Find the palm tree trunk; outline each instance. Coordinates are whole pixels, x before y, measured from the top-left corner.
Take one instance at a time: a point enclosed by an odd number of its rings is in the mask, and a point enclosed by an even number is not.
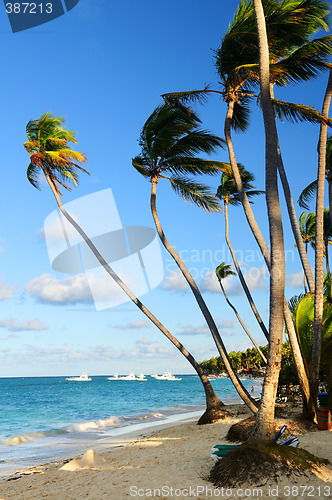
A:
[[[234,305],[230,302],[224,288],[222,284],[222,279],[218,278],[219,283],[222,291],[224,295],[226,301],[230,307],[231,307],[235,314],[242,327],[259,353],[265,364],[267,364],[267,360],[260,348],[253,338],[243,322],[237,310]]]
[[[332,228],[332,180],[328,180],[328,190],[329,208],[329,213],[331,226]]]
[[[255,426],[249,439],[253,442],[271,440],[273,436],[275,403],[280,369],[283,332],[284,287],[285,281],[285,259],[282,222],[278,191],[277,166],[277,138],[275,118],[270,96],[269,77],[269,52],[263,6],[260,0],[253,0],[258,34],[260,67],[260,77],[261,99],[264,121],[266,145],[266,197],[268,213],[271,248],[270,305],[270,320],[269,324],[270,336],[267,367],[264,382],[260,408],[256,417]]]
[[[328,255],[329,247],[329,242],[327,241],[328,242],[324,242],[325,257],[326,263],[326,270],[327,274],[330,274],[329,261],[329,253]]]
[[[91,250],[99,262],[110,276],[112,277],[117,284],[127,295],[132,301],[145,315],[173,344],[185,357],[197,373],[203,385],[206,399],[206,411],[201,418],[205,417],[204,424],[213,421],[217,415],[216,414],[225,405],[220,401],[207,377],[204,373],[201,367],[192,355],[188,351],[164,326],[144,305],[131,291],[104,259],[97,249],[83,230],[69,214],[63,206],[59,196],[55,189],[47,171],[43,170],[47,181],[54,195],[60,210],[63,215],[68,221],[77,231]]]
[[[286,203],[290,221],[300,258],[304,272],[306,281],[308,285],[310,291],[314,291],[315,284],[312,272],[302,238],[294,205],[288,181],[284,167],[281,153],[279,143],[278,141],[277,158],[277,164],[279,173],[283,188]]]
[[[158,179],[152,178],[151,181],[151,198],[150,202],[152,215],[154,220],[157,231],[161,241],[165,248],[173,258],[182,273],[193,293],[199,307],[206,321],[223,362],[233,384],[238,393],[246,405],[255,413],[257,412],[257,408],[256,403],[241,383],[230,362],[227,352],[216,325],[210,313],[193,277],[176,251],[168,241],[163,231],[158,217],[156,205],[156,190]]]
[[[263,333],[269,342],[269,334],[267,330],[263,321],[260,316],[250,292],[237,260],[234,250],[230,242],[229,235],[229,228],[228,209],[228,205],[225,201],[224,206],[225,228],[225,238],[229,249],[231,253],[233,262],[239,277],[240,281],[249,303],[254,314],[260,326]]]
[[[229,99],[225,123],[224,132],[229,154],[230,162],[232,169],[235,182],[242,204],[248,223],[259,247],[269,270],[271,267],[270,253],[253,213],[248,199],[242,186],[242,182],[235,155],[231,135],[231,126],[233,117],[234,105],[234,101]],[[292,318],[286,298],[284,298],[284,318],[289,337],[300,386],[305,400],[305,405],[308,404],[310,397],[310,391],[308,378],[302,356]]]
[[[310,291],[314,291],[315,284],[312,272],[301,234],[297,216],[290,188],[284,166],[278,138],[277,136],[277,165],[283,189],[285,199],[293,233],[305,276],[305,284],[307,280]],[[273,83],[270,83],[271,98],[274,98],[274,87]],[[305,289],[306,291],[306,284]]]
[[[322,331],[323,307],[324,253],[324,244],[323,240],[324,234],[324,190],[326,163],[327,125],[321,123],[318,148],[318,166],[317,185],[315,237],[315,280],[314,313],[313,345],[311,371],[310,376],[311,395],[314,405],[318,404],[316,398],[319,382],[319,374],[321,353]],[[328,117],[329,110],[332,94],[332,71],[330,71],[329,78],[323,104],[322,115]]]

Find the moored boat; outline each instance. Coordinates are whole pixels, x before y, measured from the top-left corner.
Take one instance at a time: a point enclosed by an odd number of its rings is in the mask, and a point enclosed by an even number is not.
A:
[[[87,373],[83,373],[78,377],[69,377],[64,380],[71,381],[90,381],[92,380],[91,377],[89,377]]]
[[[182,380],[181,378],[177,377],[176,377],[169,372],[166,372],[162,375],[156,375],[154,378],[157,380],[163,380],[174,381],[178,381]]]

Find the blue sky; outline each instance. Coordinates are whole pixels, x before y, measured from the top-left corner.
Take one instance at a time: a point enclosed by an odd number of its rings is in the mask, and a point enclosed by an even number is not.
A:
[[[89,296],[82,276],[61,274],[52,270],[42,232],[44,220],[55,208],[55,201],[45,183],[39,193],[26,180],[28,156],[23,147],[26,123],[46,111],[65,116],[68,129],[77,131],[78,150],[86,152],[90,176],[82,175],[79,187],[64,195],[63,203],[111,187],[123,225],[153,225],[149,207],[149,183],[131,167],[131,158],[140,152],[137,141],[142,126],[149,115],[161,101],[160,95],[166,92],[200,88],[209,82],[213,88],[219,85],[213,62],[213,49],[217,48],[236,9],[237,1],[221,2],[211,0],[204,3],[194,0],[167,1],[167,5],[152,1],[117,3],[106,0],[80,0],[78,6],[64,16],[37,28],[13,34],[3,7],[0,14],[3,70],[1,115],[2,161],[0,244],[0,307],[0,376],[25,376],[78,374],[83,370],[91,374],[126,373],[130,371],[191,373],[191,366],[131,303],[97,312]],[[158,187],[158,207],[160,219],[169,240],[183,256],[201,288],[229,349],[243,349],[250,346],[211,278],[212,271],[223,260],[230,263],[223,235],[224,225],[222,214],[209,215],[177,198],[168,185],[160,183]],[[168,275],[175,267],[163,250],[165,281],[141,299],[178,339],[200,360],[215,356],[217,352],[194,300],[177,274],[172,281]],[[278,127],[284,160],[295,201],[303,188],[314,179],[317,166],[318,127],[307,124],[292,125],[280,123]],[[230,207],[230,234],[233,245],[238,251],[262,317],[268,321],[268,283],[263,262],[240,209]],[[260,111],[254,108],[248,133],[233,136],[237,159],[256,175],[256,187],[264,190],[264,138]],[[321,108],[327,78],[326,74],[309,83],[276,91],[279,98]],[[287,297],[301,291],[300,267],[282,201],[285,218],[285,240],[287,252]],[[199,112],[204,127],[222,136],[225,104],[214,96]],[[226,284],[230,297],[241,313],[256,340],[263,343],[263,338],[235,279]],[[265,201],[262,197],[255,201],[254,212],[264,234],[268,239]],[[226,150],[216,154],[221,161],[228,161]],[[216,190],[218,177],[205,180]]]

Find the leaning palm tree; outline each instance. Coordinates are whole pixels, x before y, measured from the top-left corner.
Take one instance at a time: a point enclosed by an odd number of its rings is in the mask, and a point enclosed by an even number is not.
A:
[[[227,352],[214,320],[202,296],[194,279],[177,252],[167,239],[161,225],[158,215],[156,203],[157,187],[159,182],[164,179],[169,181],[174,191],[185,200],[193,203],[209,212],[220,211],[220,206],[217,199],[213,196],[207,187],[195,181],[192,176],[200,174],[212,175],[218,173],[224,164],[220,162],[198,158],[197,153],[203,153],[208,154],[223,146],[224,141],[218,137],[204,130],[199,129],[197,118],[191,110],[185,110],[165,104],[156,108],[144,124],[140,137],[141,154],[132,159],[132,165],[138,172],[151,182],[151,190],[150,205],[152,214],[158,234],[163,245],[175,261],[188,284],[206,321],[218,350],[222,358],[228,373],[236,389],[243,400],[253,412],[257,411],[256,404],[240,381],[230,362]]]
[[[105,260],[83,230],[65,209],[60,199],[61,193],[59,185],[70,191],[69,181],[76,187],[78,182],[78,170],[88,173],[79,163],[86,163],[85,155],[72,149],[70,143],[77,143],[74,132],[70,132],[63,127],[64,117],[54,117],[51,113],[47,112],[37,120],[29,121],[26,128],[28,141],[23,144],[30,156],[30,162],[27,172],[28,179],[34,187],[39,188],[38,177],[40,173],[44,175],[54,195],[59,208],[62,214],[77,231],[106,271],[133,302],[175,346],[185,357],[197,373],[203,385],[206,399],[206,411],[202,416],[198,423],[207,423],[223,416],[223,404],[215,393],[211,384],[199,364],[187,350],[144,305],[131,291]]]
[[[266,365],[267,361],[266,358],[258,345],[248,330],[238,312],[234,305],[231,303],[226,293],[225,287],[223,285],[222,280],[237,274],[231,269],[231,266],[226,264],[223,261],[216,269],[216,275],[220,286],[226,301],[231,308],[234,312],[237,318],[243,329],[250,339],[256,348],[264,362]]]
[[[228,205],[238,206],[241,203],[239,195],[236,188],[230,164],[226,164],[223,168],[223,172],[221,178],[221,183],[217,191],[216,196],[223,201],[225,224],[225,237],[227,244],[232,256],[233,262],[239,277],[240,281],[249,303],[256,318],[266,339],[269,340],[269,334],[259,313],[242,272],[229,238],[229,228]],[[252,183],[255,177],[240,164],[238,165],[242,181],[242,184],[248,198],[249,199],[255,196],[263,193],[263,191],[255,190]]]
[[[301,234],[302,240],[304,243],[306,252],[308,252],[308,245],[313,242],[315,234],[315,214],[311,213],[307,214],[307,212],[303,212],[299,219],[299,226]],[[306,278],[304,274],[304,285],[305,293],[307,293],[307,287]]]
[[[329,207],[324,209],[323,220],[323,255],[325,259],[326,267],[326,273],[330,275],[329,256],[329,246],[331,243],[332,233],[332,229],[330,213]],[[308,218],[310,215],[313,221],[313,225],[312,229],[313,233],[310,244],[314,250],[316,248],[315,237],[316,213],[309,213]]]

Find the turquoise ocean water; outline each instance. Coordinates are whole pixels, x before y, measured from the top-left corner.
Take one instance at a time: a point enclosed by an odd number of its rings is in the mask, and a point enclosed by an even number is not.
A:
[[[109,381],[106,376],[94,376],[90,382],[66,381],[64,377],[4,378],[0,378],[0,475],[3,476],[20,468],[58,459],[71,453],[79,452],[113,437],[122,436],[129,432],[146,428],[160,423],[182,419],[187,415],[198,416],[204,411],[204,392],[198,376],[180,375],[182,381],[159,381],[147,375],[147,381]],[[223,403],[237,403],[241,402],[229,379],[218,379],[211,382]],[[257,396],[260,391],[260,380],[243,380],[244,384],[250,391],[253,385]]]

